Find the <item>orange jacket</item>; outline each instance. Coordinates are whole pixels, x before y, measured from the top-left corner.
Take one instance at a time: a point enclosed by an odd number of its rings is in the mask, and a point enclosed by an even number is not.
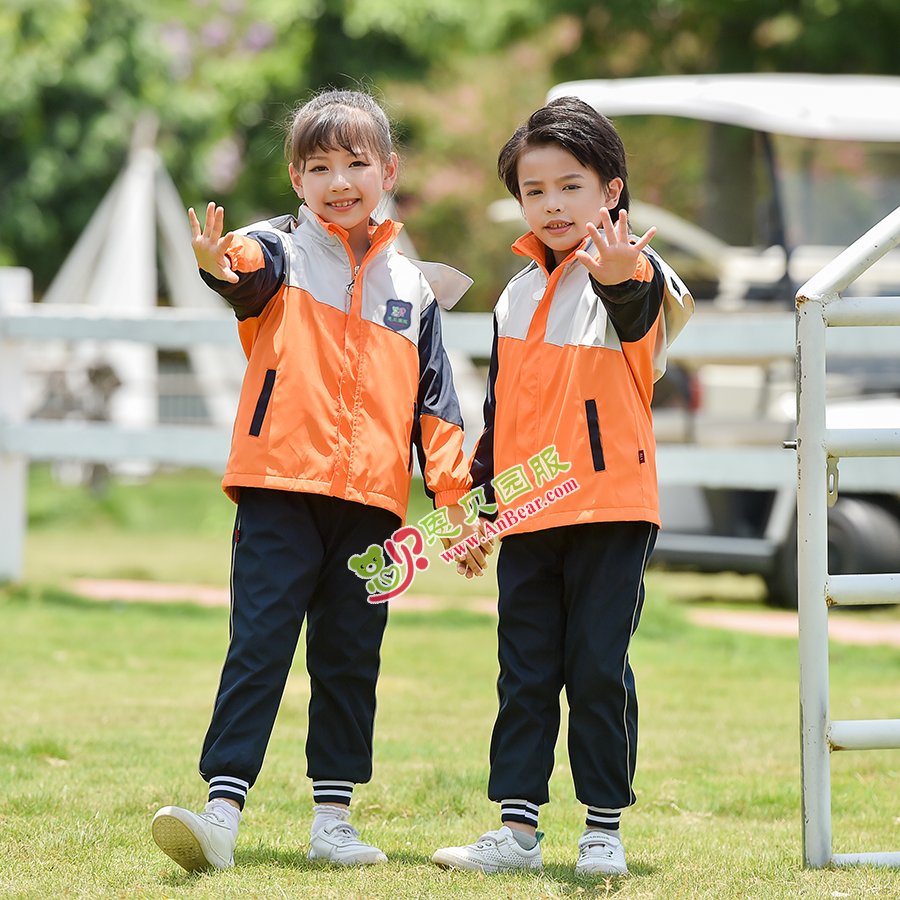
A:
[[[485,408],[485,428],[472,456],[473,485],[484,487],[486,500],[499,503],[500,513],[532,503],[527,516],[505,533],[530,531],[582,522],[641,520],[660,524],[651,403],[654,382],[664,371],[665,347],[693,310],[693,299],[673,271],[649,248],[642,253],[632,279],[614,287],[596,284],[573,254],[548,274],[544,244],[531,232],[515,243],[513,249],[533,261],[506,286],[494,310],[495,335]],[[547,499],[548,490],[574,478],[579,488]],[[491,485],[492,479],[511,474],[505,485]],[[581,244],[591,253],[591,242]]]
[[[346,233],[302,207],[299,215],[243,228],[227,253],[240,281],[234,285],[204,277],[236,310],[241,341],[248,359],[223,487],[236,502],[242,485],[323,494],[383,508],[405,518],[413,463],[413,444],[419,444],[426,487],[438,506],[454,504],[469,490],[470,480],[462,447],[462,422],[449,364],[441,340],[440,319],[435,295],[421,269],[392,246],[402,226],[389,220],[372,229],[370,249],[354,273]]]

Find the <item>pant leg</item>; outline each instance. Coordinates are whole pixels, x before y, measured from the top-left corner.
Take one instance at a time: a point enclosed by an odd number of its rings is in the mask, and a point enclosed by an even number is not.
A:
[[[636,761],[638,710],[634,679],[628,656],[630,641],[639,621],[644,595],[643,576],[658,528],[648,522],[612,522],[572,526],[573,539],[567,550],[564,570],[567,617],[565,653],[565,679],[569,713],[568,746],[577,799],[586,805],[608,809],[624,808],[635,802],[632,785]]]
[[[400,525],[400,518],[386,510],[330,497],[313,498],[326,546],[321,575],[307,615],[306,661],[311,687],[307,744],[307,775],[315,781],[335,780],[366,783],[372,776],[372,748],[376,702],[376,685],[380,667],[380,650],[388,615],[387,603],[370,603],[365,581],[348,568],[348,560],[374,544],[382,545]]]
[[[210,726],[201,753],[200,772],[207,781],[213,776],[226,775],[242,779],[252,786],[259,774],[295,652],[307,606],[316,586],[325,550],[308,505],[309,494],[242,487],[233,541],[230,640]]]
[[[491,770],[488,793],[491,800],[522,799],[541,805],[549,801],[548,783],[553,770],[555,749],[560,723],[560,697],[564,674],[563,657],[564,635],[561,559],[562,529],[550,529],[542,532],[513,535],[502,540],[497,571],[499,591],[498,653],[500,665],[498,684],[499,709],[493,732],[490,751]]]

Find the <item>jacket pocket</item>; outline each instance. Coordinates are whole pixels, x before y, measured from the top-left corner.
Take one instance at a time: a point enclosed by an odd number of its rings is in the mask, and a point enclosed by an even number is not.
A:
[[[591,399],[585,401],[585,407],[588,431],[594,470],[599,472],[605,470],[605,463],[603,453],[599,424],[596,401]]]
[[[259,436],[272,393],[276,374],[276,370],[267,370],[262,388],[259,396],[249,432],[251,436]]]
[[[416,444],[420,439],[420,422],[418,412],[418,406],[414,402],[413,407],[413,421],[410,436],[408,463],[408,470],[411,474],[413,470],[414,454]]]

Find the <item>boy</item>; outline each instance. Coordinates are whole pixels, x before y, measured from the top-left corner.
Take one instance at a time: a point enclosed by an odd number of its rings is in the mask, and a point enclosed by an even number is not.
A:
[[[664,372],[665,348],[692,312],[693,302],[682,282],[648,246],[655,228],[636,241],[627,232],[629,198],[624,146],[611,123],[581,100],[564,96],[533,114],[505,145],[497,162],[500,176],[520,204],[531,231],[512,247],[531,261],[504,290],[495,309],[495,334],[485,409],[485,428],[471,460],[473,488],[483,487],[488,502],[498,501],[507,526],[511,509],[519,522],[504,531],[498,563],[499,710],[491,741],[489,798],[501,804],[501,827],[469,846],[438,849],[432,860],[439,865],[491,872],[542,868],[538,811],[547,800],[560,719],[559,694],[564,687],[569,707],[568,749],[577,798],[587,806],[586,827],[578,843],[577,874],[627,874],[619,828],[620,812],[636,800],[632,789],[637,743],[637,702],[627,649],[639,619],[644,594],[643,575],[660,525],[651,412],[652,384]],[[563,475],[566,490],[547,488]]]

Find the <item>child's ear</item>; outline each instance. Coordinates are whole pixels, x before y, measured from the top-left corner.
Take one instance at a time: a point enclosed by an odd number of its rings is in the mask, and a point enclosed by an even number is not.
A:
[[[618,205],[621,194],[625,184],[621,178],[617,177],[606,183],[606,205],[608,209],[612,210]]]
[[[392,151],[390,160],[384,168],[383,190],[388,191],[392,189],[399,175],[399,159],[396,153]]]
[[[293,163],[289,163],[289,172],[292,185],[295,192],[300,199],[304,199],[304,195],[302,185],[302,174],[294,167]]]

